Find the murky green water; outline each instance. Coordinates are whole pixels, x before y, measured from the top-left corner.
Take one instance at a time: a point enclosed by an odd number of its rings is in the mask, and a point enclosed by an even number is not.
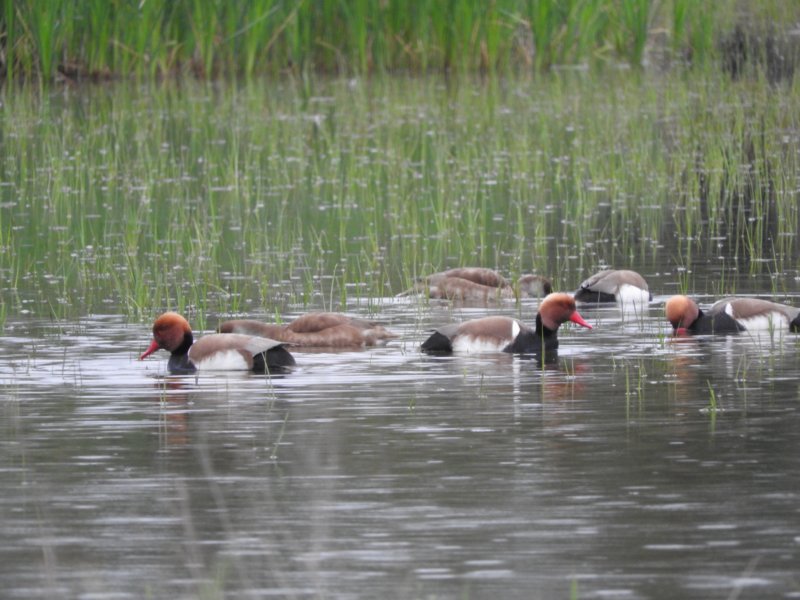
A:
[[[414,277],[449,266],[477,264],[516,274],[534,271],[552,276],[558,289],[570,289],[602,265],[664,271],[687,292],[723,294],[750,288],[750,277],[761,277],[759,291],[797,293],[798,174],[800,96],[790,86],[673,75],[656,78],[611,72],[595,77],[580,72],[519,81],[415,79],[288,81],[267,81],[250,85],[66,88],[43,98],[30,91],[5,91],[0,112],[0,274],[0,313],[75,319],[87,314],[121,313],[146,322],[167,306],[190,312],[196,324],[213,312],[284,312],[292,304],[338,304],[390,296],[409,286]]]
[[[0,577],[4,597],[278,597],[729,598],[798,597],[800,540],[798,336],[671,340],[662,309],[667,296],[685,289],[706,303],[721,293],[762,294],[800,306],[796,260],[796,93],[754,86],[712,91],[693,81],[673,88],[615,78],[614,83],[563,81],[446,86],[428,82],[331,82],[305,95],[290,86],[155,91],[102,88],[38,100],[5,94],[0,217],[3,317],[0,370]],[[573,290],[584,277],[604,263],[639,270],[656,295],[646,315],[624,315],[615,307],[580,309],[595,330],[562,327],[559,360],[546,367],[512,356],[428,357],[416,350],[431,326],[490,313],[534,317],[537,302],[462,308],[394,296],[418,272],[461,264],[499,266],[509,274],[532,270],[553,275],[558,289]],[[359,352],[297,352],[298,369],[277,379],[245,375],[167,377],[165,354],[139,363],[154,315],[166,308],[185,310],[199,332],[231,313],[287,320],[307,310],[331,307],[382,320],[402,337],[385,348]]]
[[[298,353],[295,373],[269,381],[260,376],[164,377],[165,357],[136,363],[135,356],[148,342],[148,329],[113,316],[84,318],[74,323],[13,322],[3,340],[2,499],[2,575],[7,597],[222,597],[455,597],[603,597],[670,598],[788,597],[798,594],[798,488],[793,475],[800,466],[798,338],[752,340],[748,337],[668,341],[658,296],[649,315],[624,319],[616,308],[584,308],[581,313],[597,328],[587,332],[563,327],[559,362],[544,370],[533,361],[511,356],[436,358],[417,353],[420,331],[452,316],[444,304],[421,308],[406,301],[386,304],[379,315],[403,336],[389,347],[364,352]],[[488,312],[477,308],[456,311],[455,318]],[[514,307],[496,307],[491,313],[516,314]],[[525,304],[521,314],[534,315],[535,303]]]

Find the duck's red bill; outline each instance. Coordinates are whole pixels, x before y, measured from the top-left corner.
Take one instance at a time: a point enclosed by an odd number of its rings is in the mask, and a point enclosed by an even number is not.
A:
[[[142,360],[159,349],[160,347],[157,342],[153,340],[148,348],[140,355],[139,360]]]
[[[587,328],[592,329],[592,326],[585,321],[579,313],[576,310],[570,317],[570,321]]]

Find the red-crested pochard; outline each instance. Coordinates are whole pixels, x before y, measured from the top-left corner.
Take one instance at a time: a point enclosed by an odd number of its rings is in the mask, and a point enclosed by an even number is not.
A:
[[[545,277],[530,274],[521,276],[517,283],[517,289],[501,275],[492,269],[477,267],[463,267],[432,274],[417,281],[412,289],[400,295],[415,293],[424,293],[433,299],[445,299],[472,302],[485,302],[497,299],[515,299],[518,292],[520,297],[543,297],[553,292],[551,282]]]
[[[646,303],[653,298],[646,282],[640,274],[630,270],[619,270],[609,269],[598,272],[587,279],[580,284],[580,289],[574,293],[575,301],[587,303],[616,302],[621,304],[632,303]]]
[[[747,330],[754,331],[770,331],[777,330],[800,331],[800,309],[790,306],[756,298],[742,298],[730,297],[719,300],[706,312],[702,311],[694,300],[684,295],[678,295],[669,299],[664,307],[668,321],[672,324],[675,334],[680,335],[690,333],[700,334],[723,333],[734,333]]]
[[[222,323],[219,327],[220,333],[235,333],[261,336],[285,342],[298,347],[318,347],[357,348],[384,345],[390,340],[399,337],[377,323],[347,316],[339,313],[323,312],[312,312],[299,317],[287,325],[268,324],[253,320],[231,320]]]
[[[258,372],[281,369],[295,364],[294,359],[284,346],[284,342],[256,336],[236,334],[209,334],[194,342],[192,331],[189,324],[183,316],[173,312],[167,312],[155,320],[153,327],[153,340],[147,350],[139,357],[140,361],[161,348],[171,353],[167,369],[173,373],[189,373],[199,370],[250,370]]]
[[[476,353],[483,352],[535,353],[552,352],[558,348],[557,330],[561,324],[570,321],[591,329],[591,325],[586,322],[577,311],[574,299],[569,294],[558,293],[548,295],[541,303],[536,319],[535,330],[515,319],[501,316],[485,317],[438,328],[421,346],[423,352],[433,353],[468,352]]]

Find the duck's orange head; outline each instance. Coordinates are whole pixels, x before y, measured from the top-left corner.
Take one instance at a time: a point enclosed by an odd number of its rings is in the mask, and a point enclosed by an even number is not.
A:
[[[671,324],[676,335],[684,335],[686,331],[700,316],[700,309],[694,300],[684,295],[677,295],[670,298],[665,305],[666,318]]]
[[[577,324],[590,329],[593,328],[582,317],[577,310],[574,298],[568,294],[564,293],[554,293],[545,297],[539,308],[539,313],[543,325],[549,329],[555,330],[564,322],[571,321]]]
[[[191,327],[185,318],[174,312],[167,312],[162,315],[154,322],[153,329],[153,340],[148,348],[139,357],[140,361],[159,349],[164,349],[172,353],[187,342],[187,335],[189,339],[188,345],[191,345],[192,337]]]

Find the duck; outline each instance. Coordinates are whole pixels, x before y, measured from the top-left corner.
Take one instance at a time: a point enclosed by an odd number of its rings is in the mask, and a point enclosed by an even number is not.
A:
[[[149,347],[139,356],[140,361],[160,349],[167,350],[171,355],[168,362],[168,369],[171,373],[186,374],[197,371],[244,370],[259,372],[278,371],[295,365],[295,360],[282,341],[250,335],[221,333],[206,335],[195,342],[191,328],[187,320],[176,312],[167,312],[156,318],[153,327],[153,339]]]
[[[593,303],[616,302],[620,304],[633,303],[648,303],[652,298],[647,282],[639,273],[631,270],[623,270],[607,269],[596,273],[581,283],[579,288],[574,295],[576,301],[584,303]]]
[[[287,325],[268,324],[255,320],[244,319],[240,320],[231,320],[221,323],[218,330],[223,334],[237,333],[264,337],[287,343],[294,347],[360,348],[385,345],[389,340],[399,337],[381,325],[371,321],[350,317],[341,313],[327,312],[311,312],[299,317]]]
[[[694,300],[684,295],[670,297],[665,306],[666,318],[671,324],[676,335],[694,334],[733,333],[744,331],[765,331],[782,330],[796,332],[800,331],[800,308],[756,298],[730,297],[720,299],[709,308],[707,312],[702,311]]]
[[[437,328],[434,332],[420,347],[423,352],[433,354],[448,354],[454,352],[468,352],[472,353],[487,352],[527,353],[538,354],[552,352],[558,349],[557,330],[561,324],[570,321],[589,329],[593,329],[578,312],[573,297],[565,293],[553,293],[544,298],[539,308],[534,329],[516,319],[503,316],[492,316],[470,320]]]
[[[398,295],[400,296],[416,293],[426,293],[430,299],[439,299],[458,300],[468,302],[485,302],[497,299],[514,299],[518,296],[512,284],[495,270],[481,267],[461,267],[431,274],[417,281],[411,289]],[[544,297],[553,292],[551,281],[541,275],[528,274],[520,277],[517,283],[520,297]]]

